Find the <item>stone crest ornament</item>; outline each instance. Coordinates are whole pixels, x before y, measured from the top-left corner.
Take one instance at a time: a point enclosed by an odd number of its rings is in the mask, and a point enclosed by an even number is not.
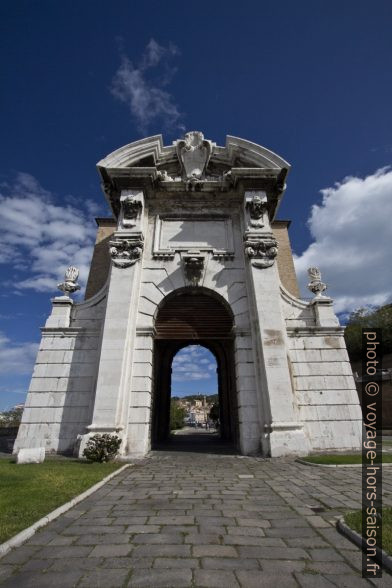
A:
[[[122,195],[120,200],[122,208],[123,214],[122,225],[127,228],[136,226],[138,218],[142,212],[143,206],[142,200],[136,195],[124,194],[126,195]]]
[[[250,225],[255,228],[260,228],[264,227],[264,223],[263,219],[264,215],[267,211],[267,198],[265,194],[261,197],[259,193],[256,192],[252,198],[247,200],[246,205],[249,211],[250,219]]]
[[[315,298],[326,298],[322,293],[327,289],[327,285],[321,281],[321,272],[319,268],[315,267],[312,267],[307,270],[310,281],[308,284],[308,288],[315,296]]]
[[[203,179],[205,175],[205,171],[212,152],[212,145],[211,141],[205,140],[203,133],[196,131],[185,133],[184,139],[176,141],[177,154],[182,166],[184,179],[195,183],[199,180]]]
[[[80,289],[80,285],[76,283],[79,276],[79,270],[73,266],[69,266],[66,271],[64,277],[64,282],[57,285],[58,289],[65,293],[64,295],[69,297],[69,295],[75,292]]]
[[[205,261],[205,255],[201,254],[199,250],[189,250],[183,256],[185,275],[186,279],[193,285],[198,285],[203,273]]]
[[[110,254],[114,265],[119,268],[126,268],[136,263],[141,258],[143,250],[143,240],[140,235],[137,239],[121,238],[116,238],[110,241]]]
[[[276,239],[271,236],[259,237],[261,236],[253,237],[248,236],[244,243],[246,255],[250,258],[252,265],[259,268],[266,268],[273,265],[278,252],[278,243]]]

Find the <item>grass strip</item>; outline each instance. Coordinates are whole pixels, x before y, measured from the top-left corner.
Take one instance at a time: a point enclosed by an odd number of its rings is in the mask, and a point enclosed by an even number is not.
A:
[[[0,544],[29,526],[41,518],[81,493],[124,465],[123,463],[112,462],[106,463],[93,463],[68,459],[50,459],[41,464],[29,464],[19,465],[8,459],[0,459]]]
[[[392,555],[392,508],[384,508],[381,510],[382,522],[382,548],[388,555]],[[362,510],[350,512],[345,514],[344,519],[345,523],[352,529],[361,535],[362,535]]]
[[[312,463],[327,465],[339,465],[362,464],[362,453],[354,453],[352,454],[334,454],[314,455],[301,458],[303,460]],[[392,463],[392,453],[382,453],[382,463]]]

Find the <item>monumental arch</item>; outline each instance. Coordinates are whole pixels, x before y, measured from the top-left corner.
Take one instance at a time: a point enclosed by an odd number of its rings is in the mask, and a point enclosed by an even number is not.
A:
[[[321,293],[325,288],[317,268],[310,269],[310,288],[316,295],[311,301],[300,300],[287,231],[289,222],[277,219],[278,207],[284,193],[289,164],[268,149],[237,137],[228,136],[224,148],[204,138],[201,132],[193,132],[165,147],[159,134],[119,148],[97,164],[103,189],[114,215],[110,218],[99,218],[97,238],[84,302],[75,303],[68,294],[77,288],[75,268],[70,268],[61,287],[66,294],[52,299],[53,309],[42,331],[42,339],[15,448],[44,447],[49,452],[81,452],[88,438],[95,433],[116,433],[122,438],[121,456],[146,455],[154,442],[167,437],[170,390],[170,367],[173,356],[183,345],[199,343],[210,349],[217,359],[223,437],[231,439],[243,455],[262,453],[267,456],[303,455],[313,451],[348,450],[360,448],[362,417],[342,330],[334,313],[332,300]]]

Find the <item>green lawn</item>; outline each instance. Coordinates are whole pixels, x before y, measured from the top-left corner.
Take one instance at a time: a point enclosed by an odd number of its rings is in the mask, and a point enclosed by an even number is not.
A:
[[[41,464],[32,464],[18,465],[8,459],[0,459],[0,543],[2,543],[50,512],[84,491],[123,465],[122,463],[111,462],[102,464],[85,462],[69,459],[49,459]]]
[[[308,456],[301,459],[308,462],[313,463],[328,465],[333,465],[362,464],[362,453],[354,453],[352,454],[332,454],[316,455]],[[382,453],[382,463],[392,463],[392,453]]]
[[[392,556],[392,508],[385,508],[381,510],[382,516],[382,549]],[[361,535],[362,535],[362,513],[360,510],[352,512],[346,514],[344,518],[346,524]]]

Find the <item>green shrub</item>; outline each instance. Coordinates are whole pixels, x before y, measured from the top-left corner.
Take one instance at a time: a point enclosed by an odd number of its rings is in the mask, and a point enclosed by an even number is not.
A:
[[[88,459],[95,462],[107,462],[113,459],[116,455],[121,444],[121,440],[117,435],[103,434],[95,434],[88,442],[82,454]]]

